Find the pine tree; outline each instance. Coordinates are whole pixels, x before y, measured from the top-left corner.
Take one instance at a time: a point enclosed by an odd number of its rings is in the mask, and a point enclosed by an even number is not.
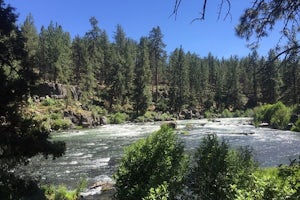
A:
[[[82,77],[84,67],[86,66],[86,62],[87,56],[85,52],[84,51],[84,44],[85,46],[83,39],[78,36],[77,36],[73,39],[72,44],[72,64],[73,68],[72,72],[73,76],[71,78],[72,81],[71,84],[78,84],[80,81]]]
[[[225,76],[226,76],[226,87],[225,91],[226,93],[225,104],[227,108],[242,109],[245,103],[244,101],[243,103],[243,98],[241,86],[239,81],[240,79],[240,63],[237,57],[235,56],[234,58],[232,55],[226,63],[227,72]]]
[[[38,72],[37,63],[37,53],[39,38],[34,22],[33,16],[30,13],[26,18],[21,28],[22,35],[24,39],[24,48],[28,55],[28,60],[27,62],[30,66],[35,72]]]
[[[188,66],[189,76],[189,104],[190,106],[195,107],[199,105],[201,96],[201,92],[203,88],[201,88],[202,75],[203,75],[201,71],[201,61],[199,57],[195,54],[191,54],[189,51],[186,56]]]
[[[85,39],[87,43],[88,52],[89,60],[89,64],[93,70],[94,75],[97,82],[98,83],[102,83],[104,82],[102,72],[104,69],[104,59],[102,45],[101,47],[102,39],[102,30],[99,28],[97,19],[95,17],[91,17],[93,18],[90,18],[91,30],[85,34]]]
[[[110,83],[108,91],[109,96],[110,108],[114,105],[121,105],[126,103],[126,99],[130,93],[129,87],[130,88],[132,87],[133,75],[133,61],[127,53],[126,51],[130,49],[128,45],[128,40],[125,33],[123,29],[120,25],[117,25],[115,36],[114,35],[115,43],[113,44],[112,59],[112,66],[109,75],[110,79]],[[130,78],[127,81],[126,78]],[[130,83],[125,83],[128,81]]]
[[[283,64],[283,69],[282,71],[283,75],[282,97],[282,101],[283,99],[286,104],[292,105],[299,104],[300,100],[300,59],[299,54],[298,56],[296,52],[290,54],[290,58],[287,59]]]
[[[71,52],[71,41],[70,36],[68,32],[64,32],[61,26],[52,22],[51,21],[49,25],[46,30],[43,26],[40,34],[39,45],[39,53],[40,76],[44,78],[44,80],[58,82],[62,83],[66,83],[69,81],[70,77]]]
[[[188,101],[188,94],[189,88],[188,81],[189,83],[188,71],[188,67],[186,63],[185,53],[184,52],[181,46],[178,50],[178,48],[173,52],[172,53],[170,57],[170,72],[171,70],[170,79],[171,77],[170,84],[170,107],[173,111],[177,112],[181,112],[184,107],[184,106]]]
[[[279,65],[278,60],[272,60],[274,59],[276,55],[274,50],[270,50],[268,54],[268,57],[267,62],[262,65],[262,75],[261,73],[262,81],[262,101],[265,103],[275,103],[279,100],[280,96],[280,89],[281,85],[280,82],[281,82],[279,74]]]
[[[136,116],[143,115],[145,114],[151,101],[151,94],[150,90],[151,78],[151,72],[150,68],[149,59],[148,42],[146,38],[141,38],[140,43],[138,48],[138,52],[137,61],[135,67],[134,90],[133,99],[134,105],[134,109],[136,113]]]
[[[152,80],[153,84],[155,87],[155,93],[153,88],[151,93],[155,94],[154,97],[154,102],[158,102],[158,89],[159,83],[162,78],[162,74],[164,62],[165,55],[166,53],[164,49],[166,45],[164,44],[163,39],[163,35],[159,26],[155,27],[157,28],[153,28],[150,32],[149,37],[149,43],[150,61],[150,65],[152,73]]]

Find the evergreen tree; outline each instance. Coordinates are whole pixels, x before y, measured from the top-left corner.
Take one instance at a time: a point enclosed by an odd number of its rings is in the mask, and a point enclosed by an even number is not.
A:
[[[113,44],[112,59],[113,63],[109,74],[110,79],[110,83],[108,91],[109,96],[110,108],[112,108],[114,104],[115,105],[121,105],[125,103],[126,95],[130,93],[129,89],[128,91],[128,85],[132,86],[132,81],[132,77],[131,80],[126,80],[126,76],[130,75],[131,76],[132,75],[131,71],[132,63],[129,64],[128,60],[129,56],[126,56],[126,51],[128,48],[127,43],[128,41],[126,37],[125,33],[123,29],[120,25],[117,25],[117,29],[115,35],[115,43]],[[131,82],[131,83],[126,83],[126,81]]]
[[[188,67],[186,63],[185,54],[181,46],[178,50],[178,48],[173,52],[172,53],[170,57],[170,69],[171,73],[170,78],[171,78],[170,83],[170,107],[173,111],[178,112],[180,112],[184,107],[184,106],[188,101],[188,94],[189,88],[188,81],[189,83],[188,71]]]
[[[138,48],[138,52],[137,61],[135,67],[134,91],[133,98],[134,105],[134,109],[136,113],[137,116],[145,114],[151,101],[150,85],[151,83],[151,72],[150,68],[149,59],[148,42],[146,38],[141,38],[140,43]]]
[[[188,65],[189,77],[189,102],[190,106],[195,107],[200,103],[200,96],[201,90],[204,88],[201,88],[202,75],[201,70],[201,61],[199,57],[195,54],[191,54],[189,51],[186,56],[187,61]]]
[[[101,73],[102,77],[101,80],[104,80],[104,84],[107,85],[108,85],[110,81],[109,80],[109,73],[111,69],[112,65],[112,46],[110,42],[107,34],[106,31],[102,31],[100,37],[101,44],[103,56],[103,70],[102,68]]]
[[[253,51],[252,53],[247,56],[247,57],[240,60],[240,81],[242,85],[243,93],[247,96],[248,100],[247,107],[253,107],[257,106],[258,102],[260,99],[261,94],[260,93],[260,68],[261,68],[257,51]]]
[[[87,61],[86,62],[87,58],[86,52],[84,49],[85,47],[84,40],[78,36],[76,36],[72,42],[72,61],[73,71],[72,69],[73,75],[71,79],[73,81],[70,83],[74,84],[78,84],[82,77],[84,67],[85,68]]]
[[[229,106],[226,101],[227,101],[229,96],[232,96],[228,93],[229,91],[229,89],[227,89],[226,80],[229,66],[228,62],[223,59],[220,63],[219,66],[220,69],[217,70],[217,73],[216,78],[217,76],[216,83],[216,87],[215,91],[214,100],[216,104],[216,109],[217,107],[218,111],[222,111],[224,108]],[[231,78],[228,79],[231,80]]]
[[[33,16],[30,14],[26,17],[25,21],[21,27],[22,37],[23,35],[24,41],[24,48],[28,55],[28,60],[27,62],[33,70],[38,71],[37,66],[37,53],[39,38],[34,22]]]
[[[93,69],[94,77],[95,75],[95,79],[96,83],[91,83],[96,86],[98,81],[98,83],[102,83],[104,82],[102,72],[104,69],[104,63],[103,50],[101,46],[102,44],[102,32],[99,27],[97,19],[95,17],[91,17],[93,18],[90,18],[91,30],[85,34],[85,39],[87,43],[88,57],[90,67]]]
[[[300,57],[296,52],[290,54],[288,60],[287,58],[285,62],[283,62],[283,80],[282,93],[283,97],[282,98],[286,104],[292,105],[299,104],[300,100]]]
[[[210,101],[212,94],[210,90],[208,78],[209,77],[208,66],[205,60],[201,59],[200,68],[201,77],[200,78],[200,89],[201,87],[200,94],[200,103],[202,106],[207,104],[206,102]]]
[[[44,78],[44,80],[58,82],[62,83],[66,83],[69,81],[70,77],[71,52],[71,42],[69,33],[63,31],[62,27],[57,24],[50,22],[50,24],[46,30],[43,26],[41,30],[39,45],[40,46],[39,51],[40,76]]]
[[[159,26],[155,27],[157,28],[153,28],[150,32],[149,37],[149,43],[150,61],[150,65],[152,73],[152,80],[153,84],[155,87],[155,93],[153,88],[151,93],[154,93],[154,102],[158,102],[158,89],[159,83],[162,78],[162,74],[164,62],[165,55],[166,53],[164,49],[166,45],[164,44],[163,39],[163,35]]]
[[[207,69],[207,80],[204,81],[207,83],[205,91],[205,97],[204,95],[205,101],[204,99],[205,107],[207,108],[211,108],[215,106],[214,103],[215,105],[214,99],[216,90],[217,78],[217,61],[211,53],[210,52],[206,58],[204,58],[204,67],[206,71]]]
[[[134,74],[135,61],[136,57],[136,53],[137,45],[135,41],[133,40],[128,39],[126,43],[125,57],[124,76],[126,81],[125,82],[125,97],[122,104],[130,103],[129,101],[131,98],[133,88]]]
[[[280,91],[281,83],[280,85],[281,79],[280,81],[279,71],[278,60],[272,60],[275,58],[276,54],[274,50],[270,50],[268,54],[268,61],[262,65],[262,75],[261,73],[262,81],[262,101],[265,103],[272,103],[270,104],[276,103],[279,99],[280,95]]]

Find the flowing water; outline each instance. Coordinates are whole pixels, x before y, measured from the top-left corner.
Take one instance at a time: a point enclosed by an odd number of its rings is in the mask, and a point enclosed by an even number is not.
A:
[[[65,155],[53,161],[50,159],[46,160],[40,157],[34,158],[32,163],[25,168],[41,178],[42,183],[65,184],[70,187],[74,187],[80,178],[85,178],[91,183],[110,178],[116,169],[117,164],[123,153],[123,149],[138,139],[143,138],[159,128],[162,123],[158,122],[155,123],[133,123],[117,125],[106,125],[98,128],[78,131],[71,131],[54,134],[53,140],[66,141],[67,149]],[[234,148],[241,146],[250,146],[253,150],[255,159],[259,162],[261,167],[276,166],[280,164],[288,164],[290,159],[297,158],[300,154],[300,133],[285,131],[275,130],[267,128],[256,128],[250,124],[251,119],[247,118],[234,118],[230,119],[224,118],[216,121],[200,120],[177,121],[177,133],[188,132],[188,134],[179,134],[181,139],[185,142],[187,151],[196,148],[204,135],[213,133],[228,141],[230,145]]]

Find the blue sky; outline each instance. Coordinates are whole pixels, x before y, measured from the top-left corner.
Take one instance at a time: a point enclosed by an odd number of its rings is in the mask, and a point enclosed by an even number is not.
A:
[[[205,21],[199,21],[191,22],[194,18],[198,17],[202,6],[202,0],[183,0],[176,19],[169,16],[171,15],[175,0],[83,0],[16,0],[5,0],[5,3],[15,7],[16,11],[19,15],[19,24],[23,23],[26,17],[30,13],[33,15],[38,32],[42,25],[48,26],[51,21],[56,22],[63,27],[64,30],[70,32],[71,36],[79,35],[82,36],[90,29],[89,19],[94,16],[98,19],[100,28],[107,31],[108,35],[112,38],[116,29],[116,25],[120,24],[123,28],[127,36],[137,41],[143,36],[147,36],[153,27],[160,26],[164,36],[163,40],[167,46],[166,49],[169,53],[176,48],[182,46],[185,51],[189,51],[197,54],[200,56],[206,56],[210,51],[214,56],[227,58],[231,55],[246,56],[251,52],[246,46],[247,42],[235,35],[234,28],[237,25],[239,17],[245,8],[249,7],[249,1],[232,0],[231,11],[232,19],[228,18],[224,21],[223,19],[227,6],[225,3],[223,13],[220,20],[217,19],[218,5],[219,1],[208,1],[206,17]],[[278,40],[275,33],[261,43],[261,47],[258,49],[259,55],[267,55],[268,50],[275,45]]]

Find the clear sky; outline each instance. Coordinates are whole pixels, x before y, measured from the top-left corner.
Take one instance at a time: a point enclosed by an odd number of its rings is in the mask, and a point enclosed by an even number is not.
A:
[[[246,46],[247,42],[235,35],[234,28],[237,24],[240,16],[245,8],[249,7],[251,1],[232,0],[231,11],[232,18],[228,17],[224,22],[223,18],[226,12],[227,6],[225,3],[220,21],[218,18],[218,8],[220,0],[214,0],[208,1],[206,17],[205,21],[199,21],[191,22],[194,18],[198,17],[202,7],[202,0],[183,0],[176,19],[170,16],[173,9],[175,0],[73,0],[4,0],[4,2],[16,8],[16,11],[19,15],[19,24],[23,23],[26,17],[30,12],[33,16],[38,32],[43,24],[46,28],[52,20],[62,26],[64,30],[70,32],[71,36],[79,35],[82,36],[90,29],[89,19],[94,15],[99,23],[99,27],[107,32],[110,37],[112,38],[116,29],[116,25],[120,24],[123,28],[127,36],[137,41],[143,36],[148,36],[153,27],[160,26],[162,32],[164,36],[163,40],[167,46],[166,49],[169,53],[176,48],[182,46],[185,51],[189,51],[205,57],[210,51],[214,56],[227,58],[231,55],[246,56],[251,52]],[[270,37],[263,41],[258,51],[260,55],[267,55],[268,50],[276,44],[278,38],[274,33],[274,37]]]

